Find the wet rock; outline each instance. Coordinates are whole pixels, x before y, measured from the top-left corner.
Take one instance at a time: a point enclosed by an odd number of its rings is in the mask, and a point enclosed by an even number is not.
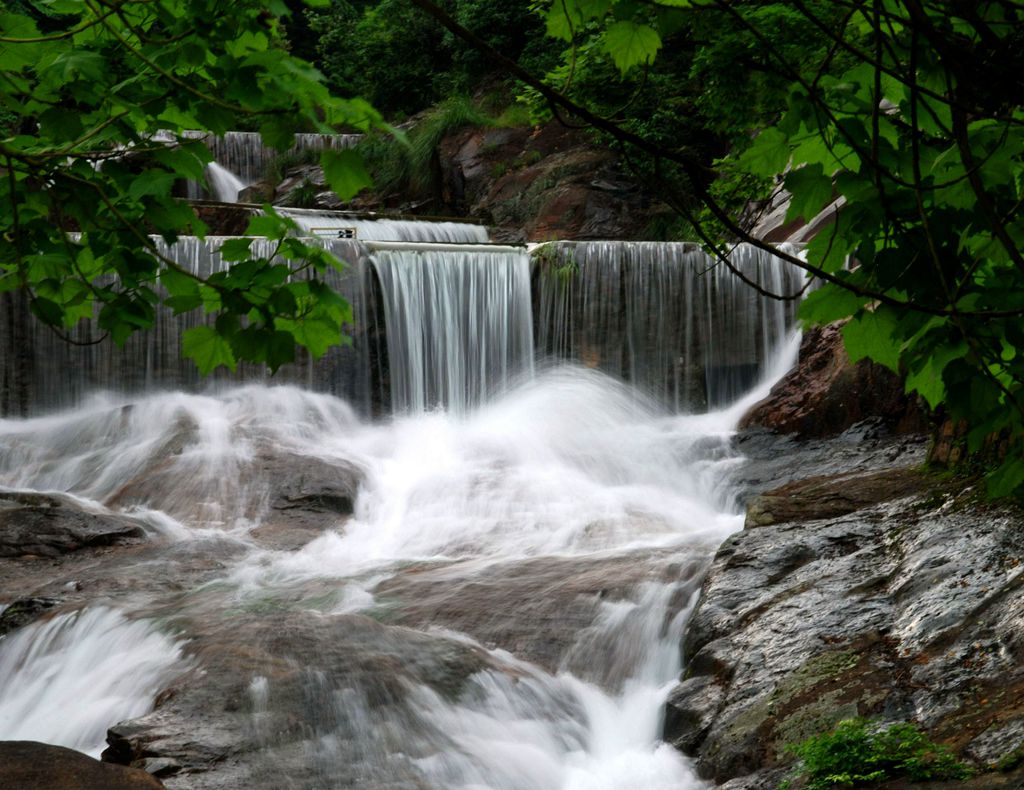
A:
[[[851,363],[843,345],[840,323],[815,327],[806,332],[802,340],[797,366],[776,385],[766,399],[753,407],[741,420],[740,428],[764,427],[803,438],[819,438],[840,434],[851,426],[870,417],[877,417],[897,433],[925,432],[928,427],[928,419],[917,399],[906,395],[902,380],[886,368],[868,360]]]
[[[288,550],[298,548],[316,537],[325,529],[338,526],[344,519],[352,514],[357,493],[363,479],[363,472],[353,465],[319,460],[305,456],[278,454],[263,454],[255,460],[253,473],[260,479],[266,481],[268,506],[259,516],[261,523],[251,534],[264,545],[271,548]]]
[[[748,504],[753,497],[795,481],[826,476],[868,475],[880,469],[905,469],[922,465],[927,457],[929,438],[922,434],[895,434],[880,418],[873,418],[853,425],[836,438],[801,440],[792,435],[780,434],[761,428],[749,428],[739,432],[734,441],[735,449],[745,458],[733,473],[732,479],[741,503]]]
[[[720,783],[736,779],[735,787],[753,787],[792,761],[784,746],[829,729],[845,717],[860,716],[919,723],[935,738],[986,767],[1002,749],[1011,749],[1024,721],[1024,532],[1020,510],[983,504],[971,491],[911,496],[837,516],[760,526],[729,537],[717,553],[683,644],[689,668],[668,702],[665,737],[696,757],[700,772]]]
[[[319,165],[309,164],[295,167],[289,170],[286,176],[274,189],[274,204],[314,208],[317,193],[329,189],[322,169]]]
[[[273,201],[276,190],[275,185],[268,181],[261,181],[245,187],[238,193],[238,201],[241,203],[262,204]]]
[[[386,622],[421,628],[442,626],[470,636],[488,648],[502,648],[553,673],[578,659],[582,675],[589,656],[573,656],[571,650],[581,630],[593,622],[602,602],[624,599],[645,581],[691,581],[694,591],[700,581],[699,573],[708,555],[696,550],[694,556],[680,561],[677,554],[650,552],[607,558],[539,558],[513,561],[500,564],[471,562],[445,564],[434,567],[411,566],[398,572],[374,588],[375,616]]]
[[[16,600],[0,612],[0,637],[33,621],[41,614],[59,603],[57,598],[36,597]]]
[[[231,458],[223,472],[238,482],[228,487],[222,485],[217,470],[196,462],[194,457],[180,458],[180,451],[155,455],[151,464],[122,486],[110,500],[109,504],[124,507],[139,505],[161,510],[183,521],[191,520],[228,522],[240,518],[266,525],[266,531],[296,529],[315,532],[337,524],[340,517],[350,515],[363,474],[353,465],[280,450],[269,446],[260,446],[250,458]],[[190,434],[184,430],[174,435],[180,438],[167,442],[175,447],[186,447]],[[284,547],[296,545],[291,538]]]
[[[144,537],[143,528],[137,520],[122,516],[89,512],[68,497],[22,492],[0,492],[0,557],[39,556],[53,557],[91,547],[98,547],[127,542]]]
[[[0,787],[22,790],[48,790],[56,788],[63,790],[152,790],[165,787],[159,780],[142,770],[101,762],[79,752],[63,747],[28,741],[0,741]]]
[[[288,514],[297,516],[314,514],[349,515],[353,512],[353,506],[363,476],[360,470],[353,465],[318,461],[307,456],[289,455],[262,455],[257,461],[257,470],[269,483],[271,491],[269,506],[278,516]]]
[[[181,767],[164,778],[167,787],[200,790],[241,787],[396,787],[416,785],[386,782],[402,772],[392,764],[415,748],[398,725],[417,715],[413,699],[422,687],[447,700],[457,697],[469,677],[492,664],[486,652],[446,636],[422,634],[406,628],[385,625],[360,615],[327,615],[301,610],[268,613],[254,601],[250,612],[244,606],[231,617],[204,618],[187,624],[196,671],[165,692],[152,713],[109,729],[104,759],[134,766],[154,765],[153,760],[169,760]]]
[[[779,523],[838,517],[869,506],[920,493],[934,485],[924,473],[912,468],[891,468],[873,472],[818,476],[795,481],[754,497],[748,502],[745,527],[749,528]]]

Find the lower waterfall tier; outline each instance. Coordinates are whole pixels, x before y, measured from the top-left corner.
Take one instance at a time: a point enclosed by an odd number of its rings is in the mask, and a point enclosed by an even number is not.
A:
[[[324,238],[320,241],[350,265],[343,274],[331,273],[329,283],[353,305],[352,345],[333,349],[317,362],[304,358],[281,369],[273,379],[259,366],[243,365],[233,375],[221,370],[206,381],[181,354],[181,333],[207,319],[195,312],[177,316],[163,309],[153,330],[133,336],[122,348],[103,340],[96,326],[83,322],[72,331],[73,344],[32,318],[24,293],[1,294],[4,319],[0,324],[0,415],[30,415],[72,406],[99,390],[131,395],[154,390],[198,389],[248,381],[291,383],[341,396],[362,414],[409,413],[437,407],[461,410],[481,402],[552,361],[567,360],[605,371],[676,412],[701,411],[730,404],[755,383],[795,322],[795,302],[764,298],[732,271],[691,244],[635,242],[551,243],[528,256],[525,251],[489,251],[452,244],[450,249],[372,251],[358,242]],[[803,273],[767,252],[741,245],[731,255],[731,267],[768,292],[789,295],[800,291]],[[217,251],[223,238],[184,238],[164,252],[197,274],[218,271],[224,266]],[[455,234],[464,241],[479,241],[480,228],[460,229],[439,228],[433,239]],[[390,223],[407,228],[395,237],[420,239],[422,223]],[[254,241],[254,252],[269,255],[269,241]],[[315,224],[322,219],[312,214],[302,221]]]

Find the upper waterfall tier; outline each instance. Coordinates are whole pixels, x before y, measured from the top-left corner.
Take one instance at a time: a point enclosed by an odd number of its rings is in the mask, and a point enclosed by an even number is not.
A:
[[[213,155],[214,161],[234,174],[244,183],[248,185],[265,178],[278,157],[293,159],[307,152],[317,152],[326,149],[340,150],[354,147],[363,136],[358,134],[326,134],[302,133],[294,135],[294,145],[282,153],[265,145],[259,133],[231,131],[220,137],[206,132],[196,131],[186,133],[187,136],[205,140]]]
[[[352,238],[362,241],[376,240],[387,241],[454,243],[486,243],[489,237],[486,226],[465,222],[443,221],[439,222],[422,220],[354,217],[343,213],[300,209],[280,208],[279,213],[294,220],[306,234],[331,238]]]
[[[752,386],[795,322],[796,302],[767,299],[694,244],[679,243],[602,241],[547,244],[536,253],[538,264],[536,339],[538,355],[574,360],[628,381],[673,410],[698,410],[730,404]],[[803,273],[777,257],[752,246],[740,244],[730,255],[731,266],[772,294],[795,295],[803,285]]]

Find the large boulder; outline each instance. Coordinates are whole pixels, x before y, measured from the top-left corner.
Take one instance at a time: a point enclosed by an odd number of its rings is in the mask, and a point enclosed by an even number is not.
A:
[[[844,348],[840,323],[821,327],[812,327],[803,336],[797,366],[774,386],[767,398],[751,408],[741,420],[740,428],[763,427],[805,438],[817,438],[837,435],[856,423],[876,416],[897,432],[922,432],[928,430],[927,417],[917,399],[906,395],[902,379],[883,366],[868,360],[852,363]]]
[[[82,753],[63,747],[29,741],[0,741],[0,787],[21,790],[159,790],[165,786],[156,778],[143,770],[98,761]]]
[[[493,663],[486,651],[443,634],[424,634],[352,614],[335,615],[296,610],[277,613],[238,611],[235,616],[196,620],[189,625],[190,650],[198,669],[162,694],[157,709],[140,718],[110,727],[103,760],[123,764],[166,767],[165,786],[185,790],[221,790],[245,787],[361,787],[378,789],[415,786],[386,780],[395,764],[409,759],[417,745],[405,737],[402,723],[416,716],[417,702],[423,695],[455,700],[473,676]],[[337,593],[336,585],[329,585],[324,594]]]
[[[9,491],[0,493],[0,557],[39,556],[53,557],[87,548],[130,542],[141,538],[145,535],[141,524],[133,519],[113,514],[88,511],[68,496]]]
[[[800,508],[776,507],[773,522],[737,533],[723,544],[714,560],[683,645],[688,669],[668,702],[664,737],[695,757],[701,773],[731,788],[775,787],[793,761],[785,746],[832,728],[839,720],[859,716],[917,723],[984,771],[1010,759],[1024,748],[1024,586],[1022,512],[981,503],[974,491],[940,494],[925,479],[907,471],[833,480],[831,487],[820,479],[771,493],[776,503],[800,502]],[[842,490],[857,493],[858,509],[839,516],[834,494]]]
[[[849,473],[817,476],[795,481],[755,496],[748,502],[745,527],[749,528],[779,523],[790,523],[842,516],[867,507],[921,492],[931,483],[921,472],[913,468],[892,468],[866,473]]]

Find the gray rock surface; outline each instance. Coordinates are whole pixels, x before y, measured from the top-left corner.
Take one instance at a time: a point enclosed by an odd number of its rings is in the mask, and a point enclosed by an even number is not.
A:
[[[394,723],[416,715],[406,698],[423,684],[443,699],[454,698],[469,677],[490,664],[485,651],[442,635],[428,635],[400,627],[384,625],[362,615],[323,616],[303,610],[277,614],[243,610],[232,617],[189,623],[190,649],[197,668],[164,693],[153,713],[110,728],[103,760],[140,767],[176,766],[163,776],[166,787],[196,790],[248,787],[413,787],[402,779],[416,774],[405,765],[416,745],[396,740],[403,730]],[[349,728],[361,728],[361,733],[345,736]]]
[[[142,538],[145,532],[140,523],[134,519],[117,515],[89,512],[69,497],[28,492],[0,492],[0,557],[41,556],[52,557],[91,547],[106,546]]]
[[[986,505],[972,489],[935,494],[924,482],[915,494],[905,486],[912,477],[901,472],[900,498],[837,516],[826,495],[817,519],[809,496],[798,520],[746,529],[727,540],[717,553],[683,644],[688,669],[668,702],[665,737],[696,758],[701,772],[733,789],[771,786],[777,772],[792,762],[784,747],[830,728],[845,717],[864,716],[890,721],[914,721],[985,770],[1021,743],[1024,724],[1024,518],[1018,509]],[[868,497],[872,484],[886,490],[875,501],[890,499],[889,481],[875,473],[845,480]],[[805,493],[821,492],[821,479],[808,483]],[[801,493],[798,485],[787,488],[788,495]]]

